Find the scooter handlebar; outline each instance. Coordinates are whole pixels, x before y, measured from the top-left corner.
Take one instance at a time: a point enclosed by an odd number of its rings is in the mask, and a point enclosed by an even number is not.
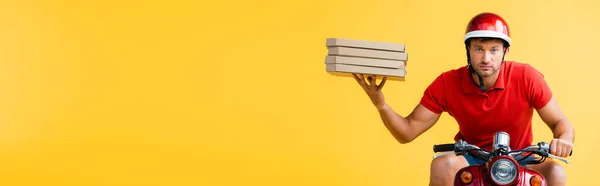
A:
[[[437,153],[438,152],[450,151],[454,151],[455,147],[455,144],[443,144],[439,145],[434,145],[433,150],[433,151]]]

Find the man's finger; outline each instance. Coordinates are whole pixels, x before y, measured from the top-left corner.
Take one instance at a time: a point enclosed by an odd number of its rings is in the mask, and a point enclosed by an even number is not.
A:
[[[371,89],[374,90],[376,89],[376,79],[377,79],[375,75],[372,75],[371,78]]]
[[[366,79],[363,74],[358,74],[358,76],[361,82],[361,86],[362,84],[363,86],[367,83],[365,81]]]
[[[364,91],[368,92],[368,85],[363,74],[358,74],[357,77],[359,80],[358,80],[361,87]]]
[[[356,74],[352,73],[353,76],[356,81],[360,84],[360,80],[358,76]]]
[[[358,74],[357,76],[359,80],[360,85],[364,88],[365,88],[366,84],[364,75],[362,74]]]
[[[569,154],[570,151],[569,151],[568,147],[565,147],[562,151],[562,157],[567,158]]]
[[[383,87],[387,79],[387,76],[384,76],[380,84],[380,86],[379,84],[377,90],[381,90]]]
[[[566,157],[564,158],[568,157],[570,151],[570,147],[568,143],[566,141],[562,141],[561,139],[561,143],[560,146],[561,146],[560,150],[559,154],[560,152],[560,157]]]
[[[573,148],[571,145],[570,149],[569,147],[566,152],[564,153],[566,153],[565,156],[566,157],[571,156]]]
[[[557,149],[557,140],[553,140],[550,145],[550,153],[554,155],[556,155]]]

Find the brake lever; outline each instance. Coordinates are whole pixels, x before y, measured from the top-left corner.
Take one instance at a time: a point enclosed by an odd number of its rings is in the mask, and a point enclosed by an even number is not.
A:
[[[569,162],[567,159],[553,155],[549,153],[548,152],[548,157],[552,157],[551,158],[560,160],[566,163],[567,165]]]

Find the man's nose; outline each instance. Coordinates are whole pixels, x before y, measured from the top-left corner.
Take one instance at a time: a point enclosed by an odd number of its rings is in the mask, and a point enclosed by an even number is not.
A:
[[[483,57],[482,62],[486,63],[490,63],[492,59],[492,54],[489,52],[484,52],[484,53]]]

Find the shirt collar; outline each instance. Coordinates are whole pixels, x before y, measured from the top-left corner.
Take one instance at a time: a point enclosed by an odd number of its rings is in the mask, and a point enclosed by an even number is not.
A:
[[[463,70],[462,77],[462,88],[464,93],[472,93],[476,92],[481,91],[480,87],[474,82],[471,76],[471,73],[468,67],[468,66]],[[496,73],[499,73],[498,79],[495,84],[490,90],[500,89],[504,89],[505,88],[506,78],[505,80],[506,74],[505,75],[506,69],[505,71],[506,67],[505,67],[507,62],[505,60],[500,67],[500,70]]]

